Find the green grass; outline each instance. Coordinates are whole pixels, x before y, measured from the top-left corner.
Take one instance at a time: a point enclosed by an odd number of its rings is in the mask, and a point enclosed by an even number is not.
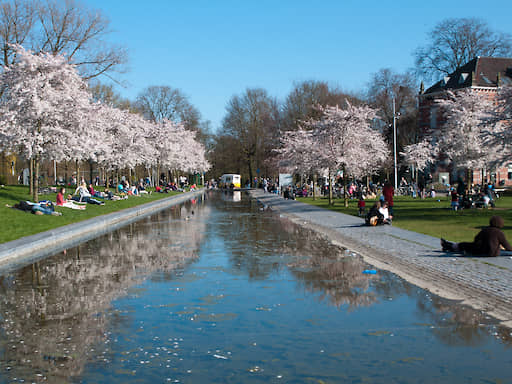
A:
[[[394,197],[394,215],[393,226],[437,237],[442,237],[452,241],[471,241],[480,229],[488,225],[490,217],[494,215],[503,216],[506,225],[503,229],[508,240],[512,242],[512,196],[504,196],[497,200],[495,209],[468,209],[456,212],[450,209],[450,201],[448,197],[442,196],[435,199],[428,198],[423,200],[410,197]],[[345,209],[343,200],[336,198],[334,206],[329,206],[327,198],[320,198],[315,201],[311,198],[298,198],[298,200],[327,209],[357,216],[358,212],[357,200],[349,200],[349,207]],[[375,200],[366,200],[366,210],[370,208]]]
[[[88,204],[86,210],[74,210],[62,207],[57,207],[56,211],[61,212],[63,216],[56,216],[44,215],[40,216],[19,210],[6,207],[7,204],[12,206],[22,200],[31,200],[27,186],[6,186],[0,188],[0,243],[2,243],[62,226],[73,223],[132,207],[181,193],[179,192],[167,193],[154,193],[150,195],[142,195],[138,197],[131,196],[126,200],[113,201],[105,200],[104,206]],[[56,197],[56,193],[44,195],[39,195],[39,200],[51,200],[55,203]],[[72,192],[71,188],[67,188],[67,193]]]

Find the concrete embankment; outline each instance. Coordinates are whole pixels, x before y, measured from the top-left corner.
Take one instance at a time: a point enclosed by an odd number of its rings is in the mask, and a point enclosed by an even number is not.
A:
[[[205,190],[198,190],[168,197],[145,204],[82,221],[5,243],[0,244],[0,269],[10,269],[42,258],[121,227],[147,216],[197,197],[203,194]]]
[[[248,193],[265,206],[278,211],[298,224],[321,233],[334,242],[361,255],[367,262],[378,268],[390,271],[418,286],[446,298],[458,300],[477,309],[482,310],[502,321],[504,325],[512,328],[512,257],[486,258],[460,257],[440,251],[440,239],[390,226],[367,227],[361,218],[330,211],[296,201],[286,200],[274,194],[265,193],[261,190],[254,190]]]

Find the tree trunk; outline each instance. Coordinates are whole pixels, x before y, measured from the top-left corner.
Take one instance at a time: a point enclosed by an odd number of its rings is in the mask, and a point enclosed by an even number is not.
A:
[[[332,178],[330,173],[330,171],[328,176],[329,178],[329,205],[334,205],[333,197],[333,193]]]
[[[343,184],[344,192],[343,190],[344,200],[344,207],[347,208],[348,208],[348,202],[347,185],[347,180],[345,168],[343,166]]]
[[[471,191],[471,186],[473,182],[472,177],[472,172],[470,169],[466,169],[466,192],[469,196],[470,189]],[[483,179],[482,182],[483,184]]]
[[[248,167],[250,183],[252,187],[253,180],[253,177],[251,161],[249,158],[247,162]],[[258,186],[256,185],[253,187],[255,188]]]
[[[317,180],[316,175],[313,175],[313,198],[314,202],[316,200],[316,196],[315,192],[316,182]]]
[[[33,194],[34,188],[34,182],[33,184],[34,178],[34,163],[32,158],[30,159],[29,160],[29,193],[32,197]]]
[[[38,201],[38,194],[39,182],[38,178],[39,174],[39,161],[37,157],[32,161],[34,162],[33,167],[34,172],[33,187],[33,192],[32,197],[33,195],[33,201],[37,203]]]
[[[93,184],[93,161],[91,160],[89,160],[90,172],[90,184]]]
[[[75,161],[76,180],[76,186],[80,185],[80,174],[79,161],[77,158]]]

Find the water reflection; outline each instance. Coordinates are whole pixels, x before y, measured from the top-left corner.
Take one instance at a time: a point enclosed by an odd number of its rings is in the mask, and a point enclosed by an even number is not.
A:
[[[433,339],[448,347],[489,347],[495,337],[502,339],[499,347],[511,345],[510,330],[496,326],[485,314],[429,294],[385,271],[371,276],[362,273],[368,267],[360,257],[336,246],[317,234],[307,230],[243,197],[240,202],[233,196],[210,193],[202,200],[188,202],[0,278],[0,360],[5,370],[0,371],[0,382],[19,380],[69,382],[71,378],[88,382],[124,382],[137,379],[164,382],[164,368],[171,366],[175,378],[188,382],[258,382],[275,380],[277,376],[268,374],[272,365],[278,372],[287,371],[289,382],[308,382],[352,380],[342,372],[364,373],[378,367],[389,377],[374,382],[390,382],[398,360],[400,364],[416,362],[418,351],[440,349]],[[394,336],[393,341],[375,340],[384,336]],[[323,348],[332,350],[330,356],[323,355]],[[405,349],[410,356],[401,356]]]
[[[444,343],[451,345],[475,346],[487,342],[490,333],[508,345],[512,345],[510,328],[493,325],[496,321],[484,313],[465,305],[433,295],[412,285],[390,273],[379,271],[378,275],[367,275],[362,272],[369,267],[361,257],[332,243],[317,233],[301,227],[271,211],[264,210],[254,202],[249,202],[251,214],[227,215],[228,219],[220,234],[232,250],[228,256],[233,269],[246,274],[249,279],[266,280],[271,274],[286,269],[294,276],[298,285],[296,289],[308,291],[321,302],[343,310],[352,311],[360,307],[367,307],[377,303],[392,301],[404,295],[416,301],[418,313],[430,320],[417,326],[431,328],[435,336]],[[222,205],[220,209],[229,211],[232,207]]]
[[[67,382],[67,378],[80,375],[88,357],[97,355],[94,346],[108,340],[106,312],[112,301],[121,296],[134,293],[131,289],[158,270],[165,279],[172,279],[174,272],[184,268],[198,257],[199,249],[210,208],[200,200],[187,203],[143,220],[20,270],[15,274],[0,277],[0,319],[3,331],[0,343],[2,366],[6,365],[10,377],[23,377],[34,381]]]

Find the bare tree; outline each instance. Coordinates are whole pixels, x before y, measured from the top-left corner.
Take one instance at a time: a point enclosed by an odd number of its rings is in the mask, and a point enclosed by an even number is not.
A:
[[[501,56],[508,56],[512,54],[512,37],[506,33],[496,32],[490,29],[486,22],[476,18],[452,18],[440,21],[428,34],[428,45],[418,47],[414,54],[418,73],[427,80],[431,80],[438,76],[451,73],[462,65],[478,56],[492,57]]]
[[[36,20],[36,14],[35,3],[31,0],[14,0],[9,2],[2,2],[0,5],[0,34],[2,54],[1,61],[4,66],[8,66],[13,64],[15,60],[14,49],[11,45],[19,45],[32,44],[31,40]]]
[[[90,82],[90,83],[88,88],[92,95],[93,100],[102,102],[104,104],[118,108],[124,110],[128,110],[132,112],[136,111],[136,106],[134,106],[130,100],[123,98],[120,94],[116,92],[112,84],[104,84],[98,81]]]
[[[321,114],[317,107],[320,106],[324,107],[328,105],[344,105],[346,99],[357,105],[358,101],[356,97],[349,95],[338,89],[334,89],[330,88],[327,82],[320,81],[308,80],[300,83],[296,83],[284,102],[282,109],[282,126],[283,130],[293,130],[297,129],[300,123],[311,118],[317,119],[320,118]]]
[[[226,108],[227,112],[224,118],[221,131],[221,135],[232,137],[237,143],[236,147],[241,153],[241,158],[244,163],[244,169],[252,182],[254,174],[255,169],[259,169],[264,163],[265,158],[270,151],[269,148],[273,145],[277,130],[278,132],[276,118],[278,109],[276,101],[268,95],[267,91],[263,89],[248,89],[241,96],[236,95],[231,98]]]
[[[368,101],[372,106],[380,111],[379,113],[384,123],[383,132],[388,142],[392,144],[393,108],[393,99],[395,104],[395,118],[400,118],[397,120],[397,129],[400,133],[397,139],[404,145],[414,142],[417,130],[416,118],[417,114],[416,107],[416,80],[414,75],[410,72],[402,73],[397,73],[388,68],[383,68],[372,75],[368,85],[367,96]]]
[[[61,54],[67,57],[69,62],[76,65],[82,78],[89,79],[103,75],[111,77],[114,72],[122,72],[127,59],[125,48],[107,42],[105,38],[110,33],[108,20],[100,11],[88,9],[80,3],[74,0],[9,0],[2,2],[0,12],[0,45],[2,49],[2,64],[6,66],[11,65],[16,59],[11,44],[18,44],[37,52],[45,51],[55,55]]]
[[[175,89],[168,86],[151,86],[146,88],[138,95],[136,104],[139,109],[146,118],[152,121],[157,122],[161,121],[165,119],[176,122],[182,122],[186,129],[197,131],[199,129],[200,113],[188,100],[188,99],[179,89]]]

